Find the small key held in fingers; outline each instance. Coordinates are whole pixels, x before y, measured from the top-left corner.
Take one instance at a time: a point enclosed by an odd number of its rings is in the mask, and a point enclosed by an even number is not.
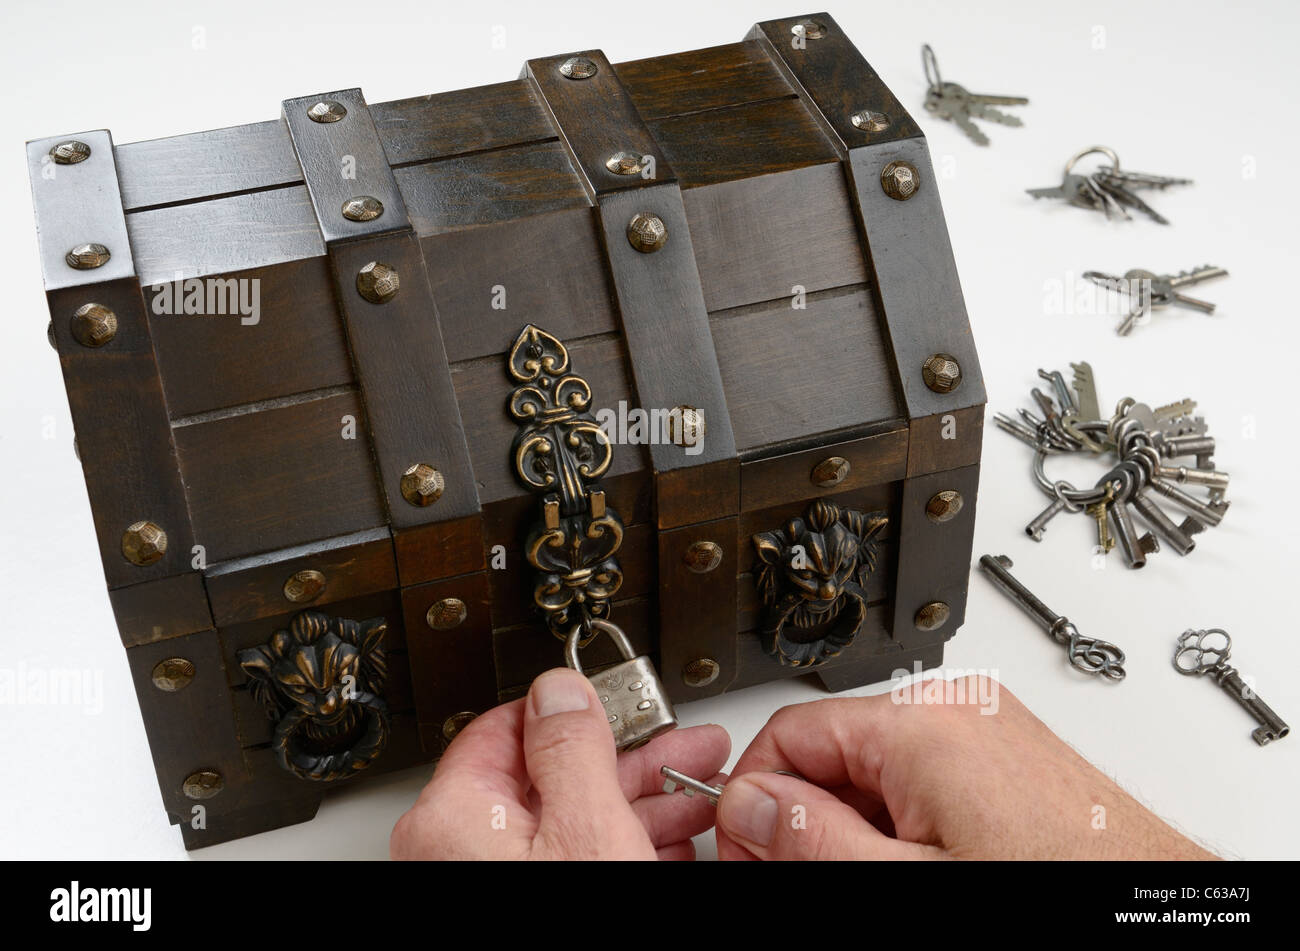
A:
[[[689,797],[698,793],[708,800],[712,804],[716,806],[724,788],[722,785],[714,786],[689,776],[666,765],[662,765],[660,772],[666,778],[663,788],[665,793],[672,794],[680,788],[685,795]]]

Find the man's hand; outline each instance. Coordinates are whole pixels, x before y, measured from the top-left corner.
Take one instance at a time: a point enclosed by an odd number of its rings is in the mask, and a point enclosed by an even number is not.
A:
[[[703,726],[670,732],[638,750],[616,757],[612,733],[594,688],[582,674],[563,668],[544,672],[533,684],[526,698],[492,709],[469,724],[449,747],[416,804],[396,824],[389,843],[393,859],[689,859],[695,857],[691,837],[712,827],[715,808],[702,799],[663,794],[659,767],[666,761],[693,775],[715,777],[729,755],[730,739],[719,726]]]
[[[1215,857],[1173,830],[1065,744],[1004,688],[992,681],[971,677],[963,684],[968,698],[987,697],[990,689],[999,690],[997,713],[984,715],[976,704],[897,704],[887,694],[864,698],[831,699],[784,708],[775,714],[738,761],[719,803],[717,839],[719,858],[808,859],[1170,859]],[[774,773],[778,769],[800,774],[809,782]]]

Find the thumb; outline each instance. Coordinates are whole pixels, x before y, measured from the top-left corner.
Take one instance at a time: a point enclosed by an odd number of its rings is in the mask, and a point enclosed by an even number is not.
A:
[[[801,779],[769,772],[750,772],[729,781],[719,802],[717,822],[719,831],[762,860],[849,860],[922,858],[937,857],[937,849],[892,839],[875,828],[856,810],[832,794]]]
[[[641,828],[620,787],[613,735],[596,691],[584,675],[565,667],[545,671],[532,683],[525,708],[523,743],[526,770],[541,803],[537,836],[569,857],[599,857],[610,835],[623,830],[627,818]]]

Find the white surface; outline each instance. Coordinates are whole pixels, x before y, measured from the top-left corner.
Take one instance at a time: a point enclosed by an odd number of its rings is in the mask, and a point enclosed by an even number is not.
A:
[[[1126,571],[1115,552],[1103,572],[1092,569],[1087,520],[1062,515],[1037,547],[1021,531],[1044,501],[1028,480],[1029,449],[994,429],[987,431],[975,552],[1005,552],[1046,602],[1128,651],[1128,681],[1113,687],[1071,673],[1062,652],[981,577],[972,577],[967,624],[947,649],[950,666],[993,670],[1049,725],[1142,800],[1222,853],[1255,858],[1300,858],[1300,831],[1292,808],[1300,774],[1300,738],[1259,749],[1249,738],[1252,720],[1210,684],[1179,677],[1168,666],[1172,639],[1187,626],[1222,626],[1236,637],[1235,660],[1279,713],[1300,726],[1300,650],[1294,619],[1297,549],[1295,379],[1296,78],[1293,61],[1300,7],[1292,3],[986,2],[905,5],[840,4],[830,10],[927,131],[989,394],[989,415],[1025,404],[1037,370],[1088,358],[1096,369],[1104,409],[1126,394],[1154,403],[1195,396],[1219,442],[1218,464],[1233,474],[1231,513],[1186,559],[1162,552],[1142,572]],[[7,212],[0,250],[8,322],[0,362],[5,391],[0,506],[0,667],[85,668],[102,679],[102,711],[27,703],[0,706],[0,857],[181,857],[180,836],[165,820],[127,667],[110,611],[57,361],[49,349],[22,140],[108,126],[119,143],[274,118],[282,98],[359,85],[372,103],[511,79],[528,57],[598,46],[615,62],[739,40],[754,21],[803,13],[789,0],[778,3],[496,3],[451,5],[385,0],[364,6],[327,0],[281,7],[264,2],[112,4],[6,2],[1,11],[6,141],[0,152],[0,204]],[[1230,268],[1233,277],[1205,287],[1217,316],[1166,310],[1127,340],[1114,336],[1110,317],[1050,315],[1046,287],[1089,268],[1177,270],[1209,261]],[[428,769],[383,779],[329,798],[314,822],[206,850],[195,857],[383,857],[391,824],[414,798]],[[1069,154],[1091,143],[1109,144],[1136,170],[1193,177],[1197,185],[1153,198],[1174,226],[1115,222],[1058,204],[1033,203],[1022,189],[1055,183]],[[993,146],[978,150],[953,127],[924,114],[919,46],[933,44],[946,77],[977,91],[1030,95],[1021,130],[986,125]],[[787,682],[682,707],[685,723],[720,721],[741,750],[777,705],[822,696],[815,684]],[[353,27],[377,33],[375,50],[341,39]],[[505,27],[505,47],[493,49],[493,26]]]

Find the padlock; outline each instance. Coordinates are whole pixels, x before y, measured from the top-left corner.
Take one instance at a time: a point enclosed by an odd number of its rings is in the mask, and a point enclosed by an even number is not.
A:
[[[601,701],[614,736],[617,751],[621,752],[639,747],[661,733],[677,726],[676,716],[651,660],[644,655],[634,656],[633,648],[624,631],[615,624],[599,619],[591,619],[590,626],[595,633],[606,633],[615,643],[625,660],[597,674],[588,676]],[[584,674],[578,655],[583,632],[581,625],[575,625],[566,641],[566,660],[569,667]]]

